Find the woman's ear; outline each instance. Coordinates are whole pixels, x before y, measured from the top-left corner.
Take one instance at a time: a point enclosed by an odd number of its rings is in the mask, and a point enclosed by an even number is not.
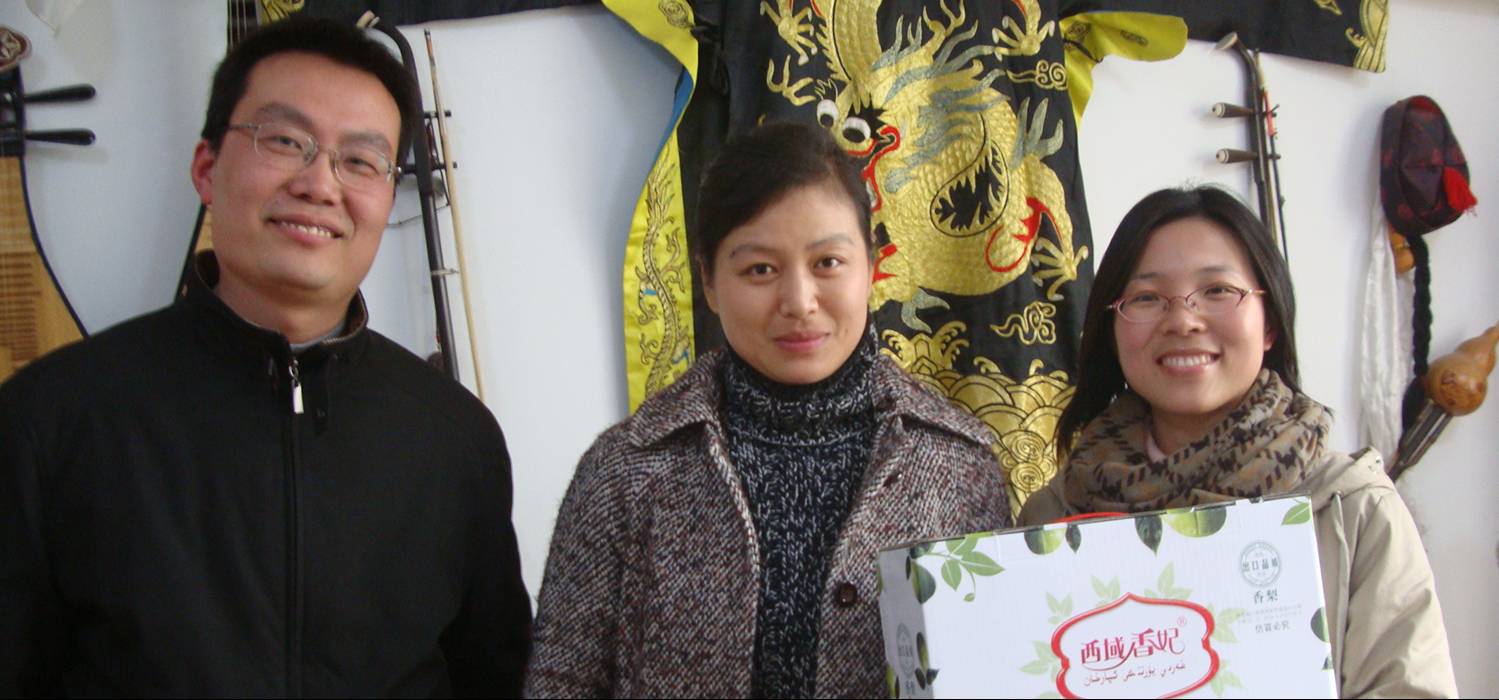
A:
[[[1264,347],[1264,351],[1268,352],[1273,348],[1277,336],[1274,328],[1270,327],[1267,325],[1265,333]]]
[[[705,299],[711,311],[716,314],[718,314],[716,296],[716,290],[714,286],[714,279],[708,266],[704,261],[699,260],[697,266]]]

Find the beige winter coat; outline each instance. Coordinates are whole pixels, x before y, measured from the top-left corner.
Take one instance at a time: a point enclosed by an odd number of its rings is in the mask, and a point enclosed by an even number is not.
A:
[[[560,509],[540,596],[525,694],[535,697],[745,697],[751,692],[760,561],[745,489],[729,459],[719,413],[721,352],[702,357],[681,379],[641,405],[635,415],[602,434],[582,459]],[[919,383],[883,356],[872,370],[877,425],[870,463],[841,530],[823,587],[815,692],[818,697],[873,697],[885,695],[886,669],[877,600],[876,554],[883,548],[910,541],[1008,527],[1012,520],[1000,469],[990,449],[991,435],[986,427]]]
[[[1384,470],[1382,459],[1374,450],[1366,450],[1356,457],[1328,450],[1301,488],[1311,493],[1334,664],[1342,697],[1458,697],[1445,628],[1430,566],[1413,519]],[[1026,501],[1019,520],[1022,525],[1040,524],[1077,513],[1064,499],[1060,475]]]

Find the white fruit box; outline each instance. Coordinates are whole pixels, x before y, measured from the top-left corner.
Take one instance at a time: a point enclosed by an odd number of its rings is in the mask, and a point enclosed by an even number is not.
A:
[[[1338,697],[1324,621],[1322,585],[1309,499],[1295,495],[1112,517],[1081,520],[911,544],[880,553],[880,601],[889,687],[892,697],[1208,697]]]

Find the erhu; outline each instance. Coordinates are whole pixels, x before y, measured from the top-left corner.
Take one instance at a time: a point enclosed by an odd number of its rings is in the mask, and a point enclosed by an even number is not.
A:
[[[445,279],[456,274],[459,278],[476,393],[483,400],[484,390],[468,283],[467,269],[453,175],[458,164],[449,156],[446,118],[452,114],[443,107],[430,31],[424,31],[428,54],[434,110],[424,113],[424,126],[413,131],[414,166],[412,172],[417,182],[434,298],[439,349],[445,370],[455,380],[461,381],[456,360],[449,299]],[[417,81],[414,58],[408,42],[398,28],[383,22],[372,12],[367,12],[355,23],[361,28],[379,30],[391,38],[400,51],[403,63],[411,74],[413,81]],[[439,190],[444,197],[449,211],[458,266],[456,270],[445,265],[436,211]],[[434,122],[438,128],[435,140],[431,131]],[[433,175],[441,171],[441,181]]]
[[[1220,163],[1251,162],[1256,187],[1258,207],[1261,219],[1272,239],[1279,242],[1284,256],[1289,259],[1283,212],[1284,199],[1280,192],[1279,165],[1280,156],[1276,147],[1276,131],[1274,120],[1278,106],[1271,107],[1259,60],[1259,51],[1248,48],[1236,32],[1230,32],[1215,45],[1216,50],[1235,49],[1244,66],[1247,76],[1245,106],[1221,102],[1215,104],[1211,110],[1213,115],[1220,118],[1247,118],[1251,150],[1225,148],[1217,151],[1216,158]]]
[[[414,129],[412,146],[414,165],[410,172],[415,178],[418,190],[433,296],[437,341],[444,371],[453,379],[461,382],[454,346],[449,300],[444,278],[456,272],[444,266],[439,225],[436,216],[436,200],[433,173],[434,169],[432,143],[424,123]],[[366,11],[355,24],[361,29],[375,29],[387,35],[396,45],[413,82],[419,84],[414,57],[409,44],[397,27],[383,22],[372,12]]]

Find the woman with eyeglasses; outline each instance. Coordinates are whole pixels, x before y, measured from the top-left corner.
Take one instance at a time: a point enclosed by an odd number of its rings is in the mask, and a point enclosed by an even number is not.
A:
[[[1158,191],[1144,198],[1124,216],[1100,264],[1086,309],[1076,393],[1058,422],[1058,445],[1071,445],[1059,476],[1025,503],[1020,523],[1034,525],[1085,512],[1138,512],[1299,491],[1311,494],[1334,667],[1344,697],[1453,697],[1457,690],[1432,573],[1415,525],[1375,451],[1367,449],[1350,456],[1326,446],[1332,412],[1300,391],[1294,330],[1294,299],[1289,269],[1259,220],[1231,194],[1212,187]]]
[[[886,694],[886,669],[877,598],[876,556],[880,549],[908,542],[1007,527],[1013,522],[988,427],[921,385],[880,352],[868,307],[874,269],[869,196],[858,167],[823,129],[809,124],[769,123],[726,143],[699,188],[693,257],[709,306],[722,324],[726,348],[705,354],[677,381],[645,401],[633,416],[603,434],[581,460],[559,514],[540,595],[526,694],[537,697],[874,697]]]

